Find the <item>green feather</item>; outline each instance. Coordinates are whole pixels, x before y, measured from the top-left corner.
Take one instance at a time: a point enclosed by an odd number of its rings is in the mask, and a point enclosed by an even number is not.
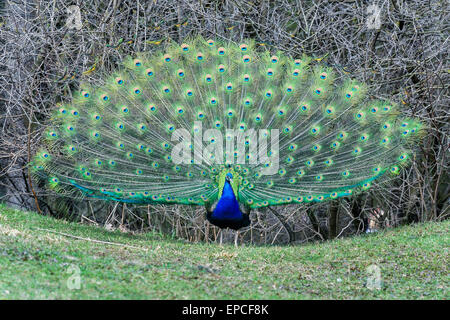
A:
[[[389,174],[396,175],[411,160],[415,143],[423,136],[423,124],[416,119],[402,117],[396,104],[386,101],[366,99],[367,86],[352,79],[336,84],[336,75],[332,69],[303,56],[299,60],[282,53],[256,50],[255,41],[251,40],[239,45],[197,37],[179,45],[172,43],[162,52],[127,57],[119,69],[103,76],[104,86],[82,84],[72,103],[56,107],[44,140],[45,147],[37,152],[31,164],[33,176],[42,180],[53,190],[77,198],[88,197],[132,203],[155,203],[204,205],[221,197],[226,173],[234,174],[232,187],[238,201],[253,208],[282,204],[329,200],[367,190],[373,181]],[[264,170],[277,167],[274,162],[258,162],[258,151],[250,150],[259,138],[245,135],[238,138],[246,142],[246,149],[227,148],[227,141],[235,138],[228,129],[244,134],[253,129],[267,129],[266,139],[271,140],[271,129],[280,130],[278,153],[262,150],[266,157],[279,156],[279,167],[273,175],[265,175]],[[172,153],[178,147],[191,155],[191,159],[177,164]],[[194,142],[194,137],[209,129],[216,129],[220,132],[208,137],[200,136],[200,144]],[[191,136],[187,142],[172,139],[179,129]],[[244,163],[237,163],[237,159],[244,159]]]

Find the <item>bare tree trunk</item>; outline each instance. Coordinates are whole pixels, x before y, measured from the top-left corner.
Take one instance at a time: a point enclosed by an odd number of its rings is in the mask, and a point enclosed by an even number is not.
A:
[[[339,200],[332,200],[330,204],[329,210],[329,214],[328,218],[329,226],[328,239],[332,239],[336,238],[337,234],[338,218],[339,204]]]
[[[328,238],[328,232],[321,227],[319,222],[316,216],[312,210],[310,209],[312,208],[307,208],[307,214],[309,218],[314,231],[316,231],[322,240],[327,240]]]
[[[271,207],[269,206],[270,211],[274,214],[283,226],[287,232],[289,239],[288,238],[288,243],[294,242],[295,240],[295,234],[292,230],[292,229],[281,214],[280,214],[275,210]]]
[[[353,224],[355,229],[357,233],[366,230],[367,225],[365,221],[365,216],[364,218],[362,214],[361,201],[361,196],[354,197],[356,198],[351,199],[351,212],[353,219]]]

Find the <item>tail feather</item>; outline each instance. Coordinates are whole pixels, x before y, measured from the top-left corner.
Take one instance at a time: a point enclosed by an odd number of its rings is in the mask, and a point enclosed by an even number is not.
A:
[[[220,177],[231,167],[239,175],[238,200],[253,208],[294,202],[319,201],[345,196],[369,188],[372,181],[388,174],[396,174],[410,159],[415,143],[421,136],[424,127],[418,120],[402,117],[394,104],[388,101],[368,100],[366,96],[368,90],[364,84],[351,80],[338,84],[333,70],[305,56],[294,60],[279,51],[275,55],[258,47],[253,40],[241,45],[204,40],[199,37],[179,46],[172,43],[165,51],[152,55],[142,54],[135,58],[127,58],[120,69],[104,77],[103,86],[83,84],[71,103],[57,108],[46,136],[45,149],[39,150],[31,163],[35,177],[45,180],[49,187],[72,197],[86,196],[132,203],[174,203],[202,205],[218,198]],[[226,139],[234,139],[227,129],[234,129],[248,145],[248,150],[226,147]],[[279,150],[261,144],[261,134],[270,140],[274,135],[273,130],[279,130]],[[261,161],[261,155],[279,158],[279,164]],[[181,164],[174,157],[174,151],[186,152]],[[250,135],[251,129],[258,130],[258,135]],[[272,175],[263,174],[273,167]],[[246,161],[237,164],[242,155]],[[193,139],[200,134],[200,140]]]

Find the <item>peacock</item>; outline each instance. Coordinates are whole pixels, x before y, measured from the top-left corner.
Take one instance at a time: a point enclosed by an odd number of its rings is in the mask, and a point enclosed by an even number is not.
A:
[[[386,100],[376,100],[368,97],[366,85],[352,79],[340,80],[332,67],[305,55],[294,59],[281,51],[273,52],[249,38],[241,44],[219,40],[207,40],[198,36],[179,44],[170,41],[164,49],[151,54],[141,53],[125,58],[115,72],[102,74],[100,85],[82,84],[70,103],[56,105],[44,134],[42,146],[30,162],[33,176],[60,195],[76,199],[93,198],[133,204],[176,204],[205,206],[207,219],[217,227],[237,230],[250,225],[249,213],[252,209],[280,205],[328,201],[368,190],[375,181],[395,176],[411,161],[415,145],[423,135],[424,125],[415,118],[402,116],[397,104]]]

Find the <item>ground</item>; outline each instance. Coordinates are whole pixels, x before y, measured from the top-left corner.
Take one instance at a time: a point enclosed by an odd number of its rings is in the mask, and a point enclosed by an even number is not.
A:
[[[425,223],[393,229],[373,234],[325,242],[291,246],[241,246],[195,243],[188,243],[155,233],[134,235],[92,226],[77,224],[42,216],[36,213],[14,210],[0,204],[0,299],[450,299],[449,286],[448,257],[450,221]]]

